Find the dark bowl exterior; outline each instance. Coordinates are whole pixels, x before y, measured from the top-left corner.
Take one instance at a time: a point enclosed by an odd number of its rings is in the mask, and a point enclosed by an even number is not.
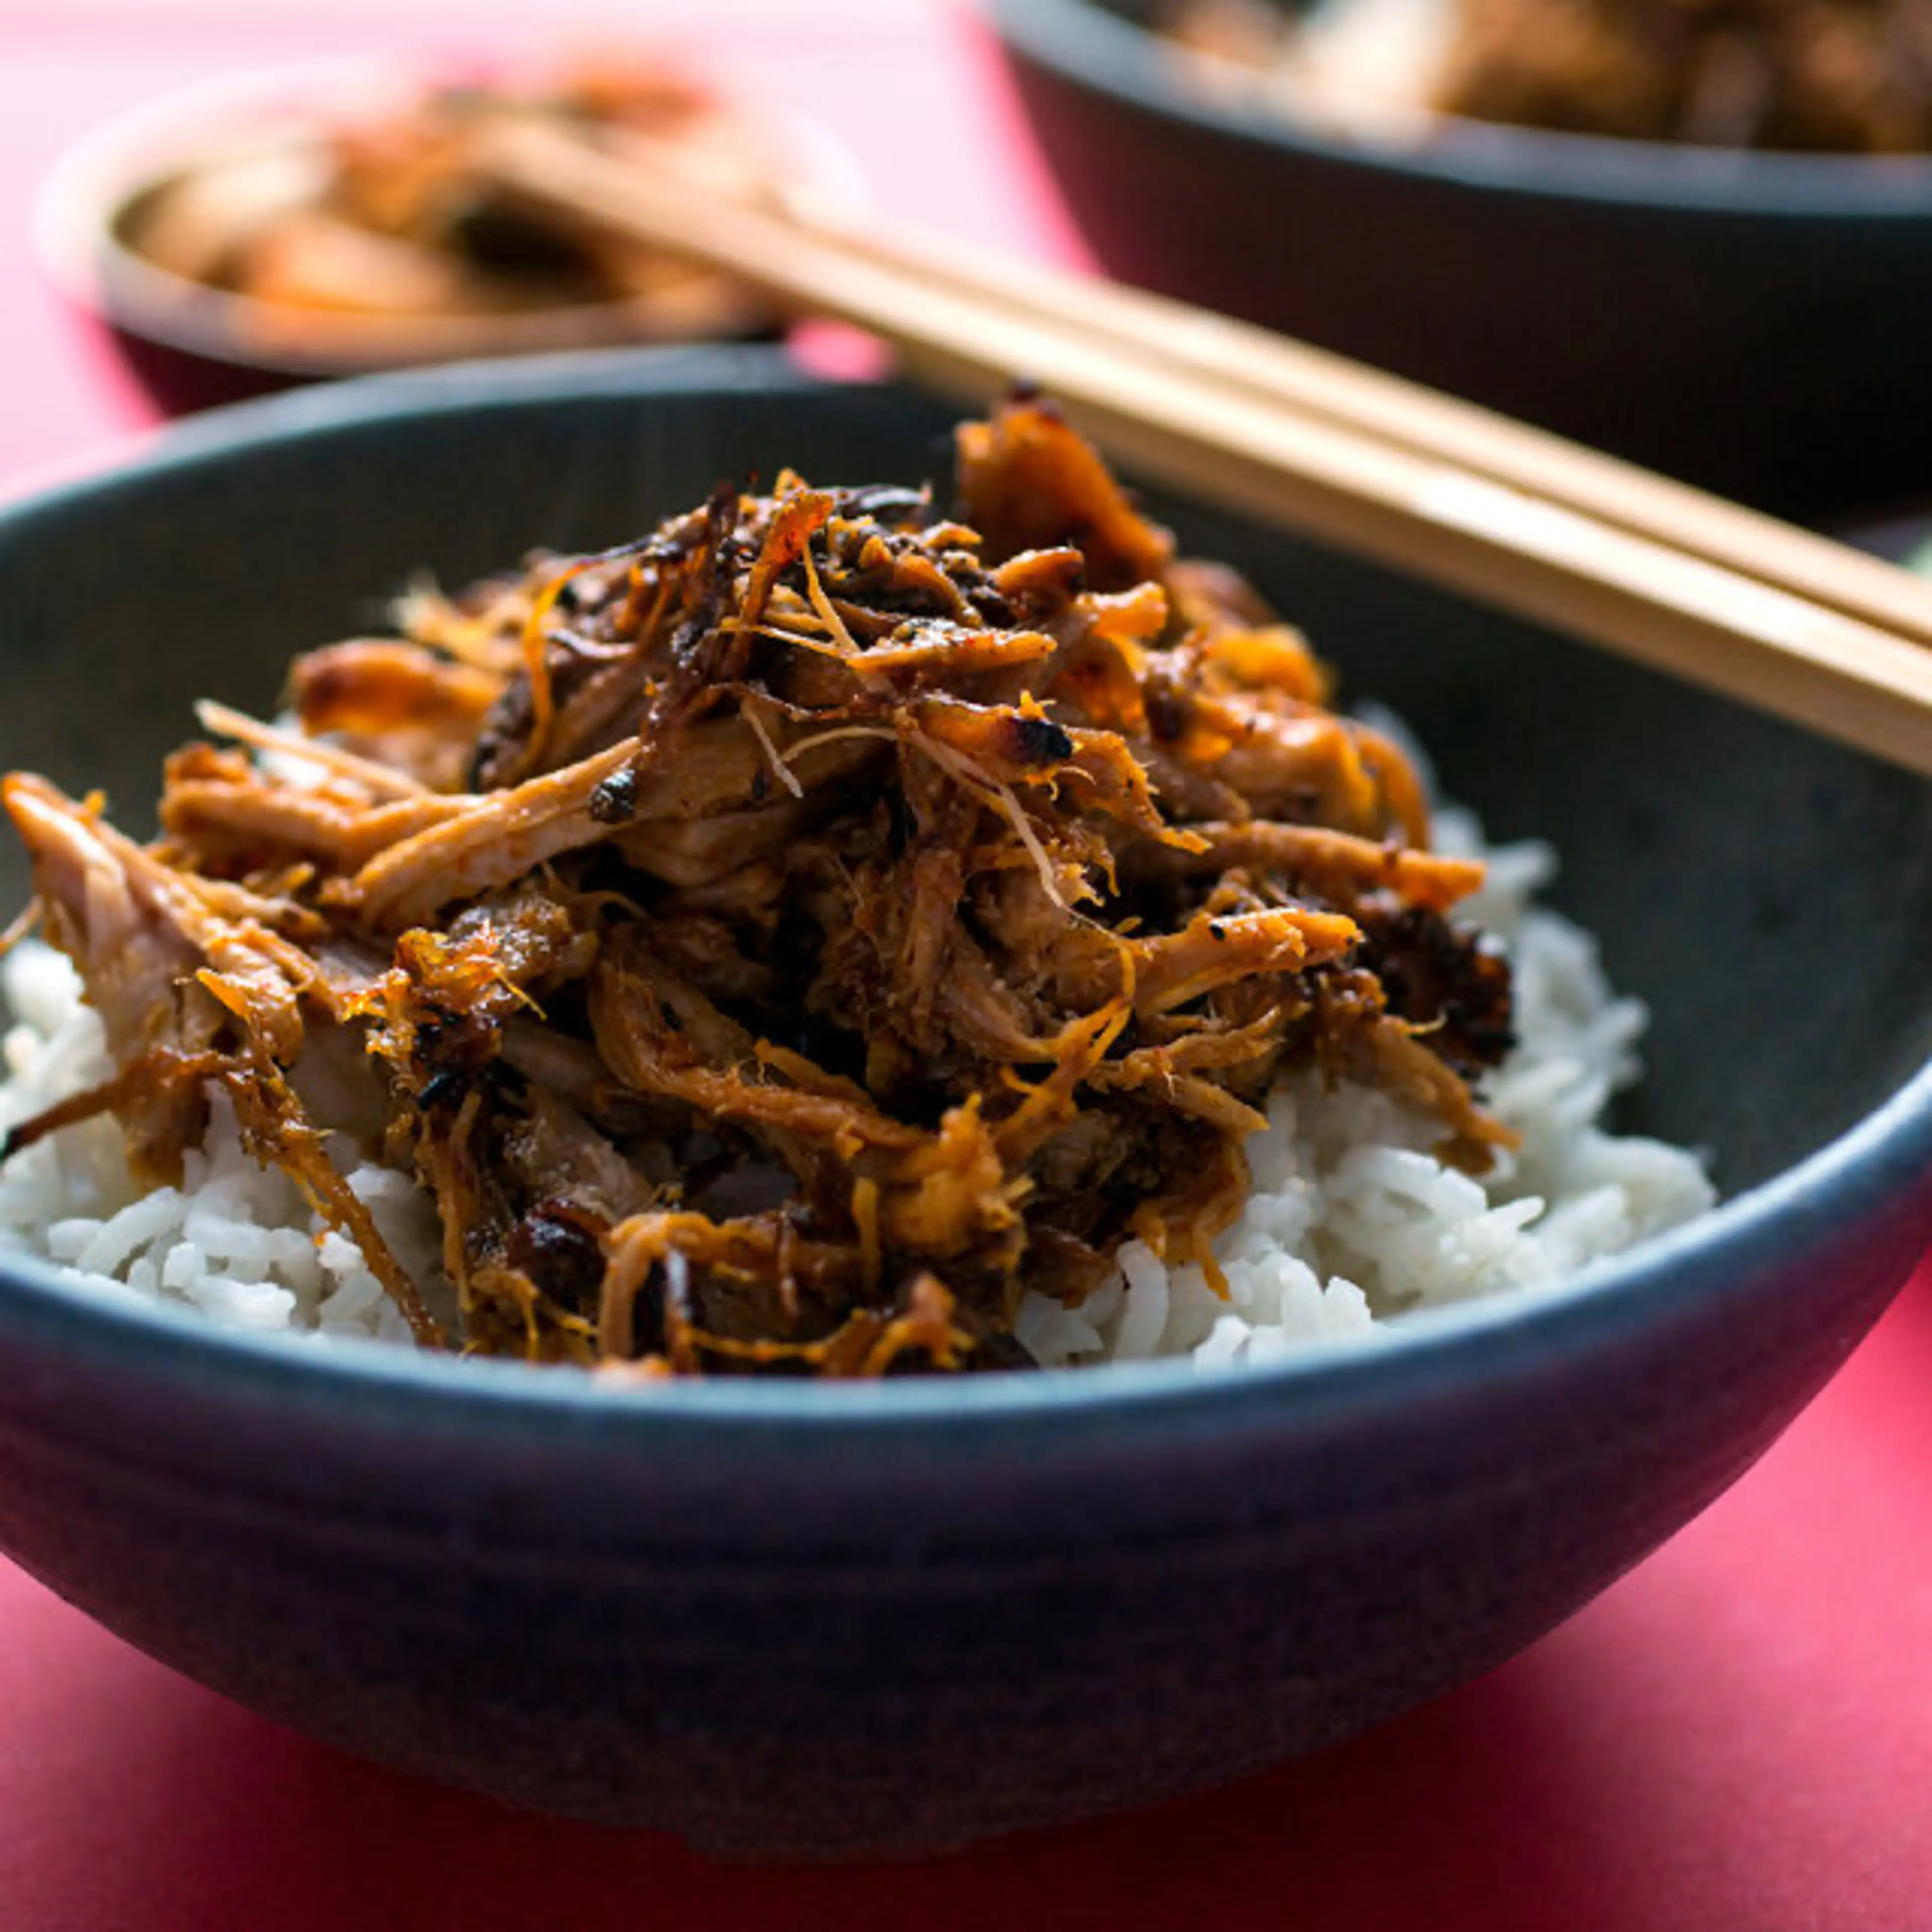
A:
[[[1382,1346],[1208,1380],[1178,1366],[837,1390],[758,1384],[615,1391],[586,1378],[350,1345],[332,1352],[222,1334],[182,1314],[92,1304],[24,1262],[0,1267],[0,1548],[142,1648],[262,1712],[368,1756],[544,1810],[674,1831],[730,1852],[822,1856],[922,1850],[1194,1790],[1323,1745],[1488,1668],[1574,1610],[1697,1512],[1750,1464],[1844,1360],[1932,1240],[1932,1017],[1909,1002],[1932,927],[1932,788],[1566,646],[1259,532],[1214,526],[1282,599],[1327,612],[1330,655],[1365,663],[1448,753],[1452,784],[1508,821],[1544,812],[1578,866],[1582,910],[1624,922],[1617,886],[1588,880],[1649,837],[1626,796],[1566,808],[1562,778],[1630,764],[1619,704],[1652,720],[1643,796],[1696,824],[1739,814],[1732,775],[1753,770],[1752,842],[1651,854],[1643,889],[1660,934],[1614,962],[1658,1004],[1658,1125],[1722,1140],[1736,1198],[1708,1220],[1559,1293],[1437,1316]],[[538,542],[605,542],[733,475],[791,457],[826,481],[944,473],[943,413],[902,394],[809,387],[772,356],[747,352],[575,360],[310,391],[204,422],[119,472],[0,514],[0,646],[10,696],[5,760],[112,774],[124,808],[202,688],[250,702],[272,693],[286,652],[367,620],[367,601],[427,562],[452,582]],[[1780,1059],[1778,974],[1808,982],[1822,957],[1799,933],[1778,965],[1762,844],[1798,866],[1832,862],[1864,936],[1859,981],[1828,1014],[1841,1064],[1814,1082],[1808,1018]],[[1520,668],[1492,733],[1456,740],[1460,695],[1493,663]],[[1757,1078],[1744,1092],[1718,1006],[1758,1003]],[[1529,756],[1504,729],[1568,688],[1574,709]],[[1736,947],[1685,950],[1707,920],[1736,928]],[[1722,1064],[1700,1069],[1699,1034],[1714,1031]]]
[[[205,352],[158,340],[70,303],[77,326],[92,331],[118,355],[155,408],[167,417],[176,417],[278,392],[313,378],[254,368],[224,359],[211,350]]]
[[[1213,101],[1178,78],[1161,43],[1097,0],[993,0],[989,9],[1037,141],[1100,262],[1116,277],[1252,320],[1742,499],[1796,514],[1845,512],[1932,488],[1932,368],[1922,347],[1932,305],[1932,160],[1716,154],[1466,123],[1412,150],[1334,138],[1261,107]]]
[[[1575,1324],[1559,1347],[1508,1337],[1413,1355],[1399,1372],[1363,1375],[1360,1363],[1269,1386],[1142,1389],[1141,1400],[908,1414],[859,1404],[842,1416],[539,1401],[487,1370],[471,1392],[148,1331],[103,1341],[67,1309],[28,1302],[0,1311],[0,1545],[80,1606],[152,1655],[268,1715],[368,1757],[542,1810],[674,1832],[726,1854],[822,1858],[926,1851],[1206,1787],[1318,1748],[1480,1674],[1572,1612],[1722,1492],[1834,1370],[1924,1249],[1924,1213],[1757,1262],[1713,1292],[1708,1269],[1688,1269],[1650,1299],[1676,1298],[1676,1318]]]

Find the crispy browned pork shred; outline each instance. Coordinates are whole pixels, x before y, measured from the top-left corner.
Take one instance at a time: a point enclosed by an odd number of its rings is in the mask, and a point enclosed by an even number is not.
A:
[[[423,1341],[446,1339],[328,1157],[304,1063],[351,1044],[380,1080],[374,1152],[431,1191],[468,1349],[628,1371],[868,1373],[1024,1365],[1013,1321],[1028,1290],[1078,1303],[1130,1234],[1206,1268],[1247,1186],[1243,1147],[1280,1075],[1308,1065],[1382,1085],[1438,1118],[1447,1156],[1479,1168],[1504,1136],[1472,1093],[1510,1040],[1508,966],[1445,915],[1480,879],[1477,865],[1432,854],[1417,777],[1394,744],[1329,710],[1322,668],[1230,572],[1182,560],[1050,406],[1023,400],[960,430],[958,519],[921,491],[817,488],[787,474],[766,496],[728,490],[624,548],[405,605],[402,638],[337,644],[296,662],[290,691],[303,736],[204,706],[210,736],[169,761],[157,843],[142,848],[38,777],[8,778],[5,802],[32,854],[47,934],[79,967],[120,1072],[58,1116],[112,1107],[140,1178],[174,1179],[221,1090],[257,1157],[284,1167],[364,1252]]]

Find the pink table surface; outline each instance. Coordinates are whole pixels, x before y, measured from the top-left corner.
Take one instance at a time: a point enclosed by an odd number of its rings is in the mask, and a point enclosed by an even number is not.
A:
[[[1826,1394],[1723,1502],[1574,1621],[1487,1678],[1321,1758],[1152,1812],[910,1865],[827,1870],[722,1868],[652,1834],[621,1835],[517,1814],[362,1764],[244,1712],[140,1656],[0,1562],[0,1932],[447,1928],[680,1926],[1150,1928],[1432,1928],[1432,1932],[1820,1932],[1932,1928],[1932,1274],[1927,1268]],[[185,8],[124,0],[0,3],[0,485],[82,457],[152,417],[113,356],[38,284],[25,235],[34,186],[64,144],[111,114],[173,87],[235,69],[396,44],[464,50],[514,41],[528,14],[505,0],[335,0],[270,11],[235,0]],[[1065,255],[1075,248],[991,59],[956,14],[914,0],[843,0],[816,7],[727,0],[706,8],[629,8],[767,91],[785,91],[844,130],[884,205],[1024,249]]]

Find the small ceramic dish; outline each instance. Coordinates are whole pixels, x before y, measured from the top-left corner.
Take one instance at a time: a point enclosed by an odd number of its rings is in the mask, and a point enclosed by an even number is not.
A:
[[[166,98],[100,129],[69,151],[46,182],[34,214],[38,252],[51,280],[78,309],[102,321],[166,406],[193,405],[289,383],[464,359],[618,344],[743,338],[774,334],[781,320],[770,303],[731,278],[656,257],[639,292],[564,290],[544,232],[496,218],[488,234],[463,210],[466,249],[401,249],[345,221],[311,220],[338,172],[334,144],[347,134],[370,152],[391,128],[424,127],[425,101],[461,102],[463,79],[364,59],[238,76]],[[672,76],[656,84],[694,106],[691,125],[711,141],[767,152],[793,182],[845,206],[864,203],[863,178],[845,148],[816,122],[737,103]],[[237,238],[264,262],[257,236],[272,228],[284,242],[253,286],[232,286]],[[380,154],[376,164],[412,194],[404,170],[422,164]],[[526,100],[542,91],[541,74],[518,83]]]

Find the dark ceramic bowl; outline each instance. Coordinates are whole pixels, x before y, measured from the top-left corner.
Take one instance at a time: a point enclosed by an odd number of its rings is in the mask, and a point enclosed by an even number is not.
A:
[[[988,0],[991,14],[1040,146],[1099,259],[1114,275],[1258,321],[1745,499],[1798,513],[1840,512],[1932,488],[1932,159],[1732,153],[1442,119],[1417,143],[1353,136],[1190,80],[1179,56],[1144,26],[1148,0]]]
[[[1631,1124],[1713,1148],[1729,1202],[1702,1222],[1546,1297],[1475,1304],[1403,1328],[1382,1346],[1204,1378],[1183,1365],[849,1388],[747,1384],[616,1390],[576,1375],[347,1345],[332,1352],[219,1331],[184,1312],[98,1304],[22,1261],[0,1272],[0,1548],[140,1648],[262,1712],[359,1753],[536,1807],[673,1830],[729,1850],[830,1854],[926,1847],[1160,1798],[1317,1748],[1490,1667],[1569,1614],[1678,1528],[1745,1469],[1840,1364],[1932,1240],[1932,787],[1652,675],[1278,536],[1165,504],[1189,543],[1248,567],[1343,667],[1350,687],[1400,705],[1499,832],[1547,832],[1567,856],[1562,901],[1604,934],[1614,976],[1654,1002],[1653,1072]],[[810,387],[770,353],[712,352],[457,370],[297,393],[182,430],[122,467],[0,515],[0,755],[139,807],[199,692],[268,703],[290,650],[350,631],[420,566],[458,582],[536,544],[602,544],[731,476],[791,463],[825,480],[944,475],[944,413],[901,392]]]

